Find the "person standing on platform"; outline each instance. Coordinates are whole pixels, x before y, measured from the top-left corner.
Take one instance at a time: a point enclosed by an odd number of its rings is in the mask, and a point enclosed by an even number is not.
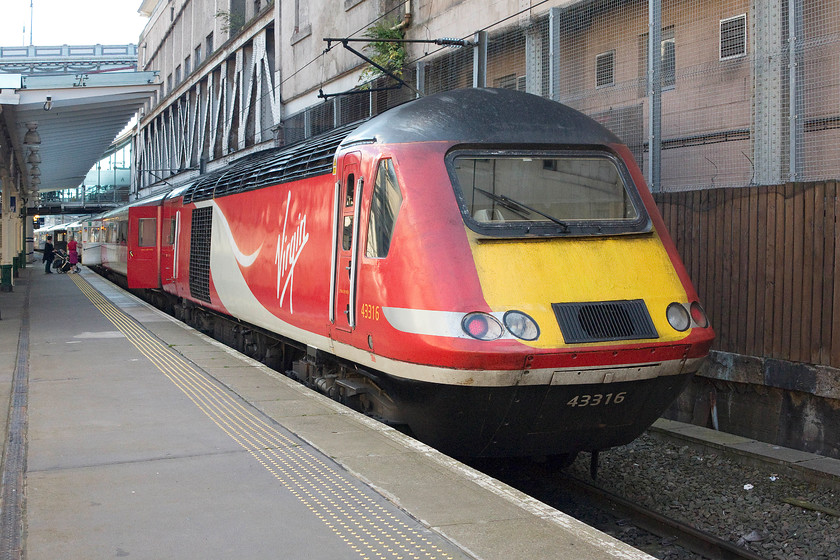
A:
[[[52,242],[52,236],[48,235],[45,242],[43,252],[43,261],[45,264],[45,273],[49,274],[53,272],[51,272],[51,268],[54,258],[54,248]]]
[[[72,235],[71,238],[67,245],[68,253],[68,261],[71,266],[70,273],[78,273],[79,271],[78,264],[79,260],[79,256],[77,250],[77,243]]]

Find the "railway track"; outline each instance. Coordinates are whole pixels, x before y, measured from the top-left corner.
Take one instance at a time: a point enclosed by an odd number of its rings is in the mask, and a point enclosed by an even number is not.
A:
[[[709,560],[765,560],[765,558],[732,543],[641,506],[568,474],[564,474],[560,479],[571,490],[584,496],[595,507],[616,517],[629,520],[634,526],[667,540],[670,544],[679,546]]]
[[[648,553],[657,558],[680,560],[767,560],[763,556],[712,534],[657,512],[604,489],[567,470],[559,470],[553,465],[526,459],[480,459],[467,461],[476,469],[518,489],[535,498]]]

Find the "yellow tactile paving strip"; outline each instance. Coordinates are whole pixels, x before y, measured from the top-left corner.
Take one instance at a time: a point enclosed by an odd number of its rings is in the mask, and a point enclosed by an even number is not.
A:
[[[377,560],[386,559],[453,559],[452,555],[415,528],[407,525],[385,507],[352,483],[341,473],[312,454],[310,450],[277,429],[181,356],[116,307],[79,275],[69,275],[78,287],[111,323],[203,412],[220,428],[249,453],[338,537],[363,559]]]

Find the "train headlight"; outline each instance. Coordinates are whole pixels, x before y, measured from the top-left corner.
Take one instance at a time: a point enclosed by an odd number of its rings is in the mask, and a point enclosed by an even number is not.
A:
[[[540,331],[536,322],[528,315],[519,311],[508,311],[503,318],[504,325],[511,334],[516,337],[523,340],[530,341],[536,340],[540,336]]]
[[[666,316],[669,323],[674,329],[681,332],[687,330],[691,323],[691,317],[688,310],[681,304],[675,302],[668,305],[666,312]]]
[[[693,301],[690,307],[690,311],[691,317],[693,321],[697,327],[704,328],[708,327],[709,323],[707,316],[704,310],[700,304],[696,301]]]
[[[474,312],[466,315],[462,321],[462,328],[466,334],[473,338],[480,340],[487,341],[498,339],[503,333],[503,327],[496,318],[486,313],[478,312]]]

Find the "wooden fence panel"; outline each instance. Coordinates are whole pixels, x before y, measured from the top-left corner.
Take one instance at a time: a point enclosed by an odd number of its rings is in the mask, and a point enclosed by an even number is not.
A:
[[[775,305],[777,277],[781,283],[781,275],[777,275],[776,257],[776,236],[778,216],[778,186],[767,190],[764,194],[767,209],[766,214],[767,219],[764,225],[766,233],[765,246],[765,267],[766,281],[764,322],[762,326],[764,335],[762,355],[768,356],[772,354],[775,343],[775,332],[772,326],[776,320],[776,310]]]
[[[840,254],[840,225],[835,223],[834,234],[834,267],[832,272],[833,282],[833,301],[832,312],[834,309],[834,305],[840,305],[840,262],[838,262],[838,254]],[[829,363],[836,367],[840,367],[840,313],[833,312],[832,317],[830,352]],[[835,181],[834,213],[835,219],[840,219],[840,186]]]
[[[763,300],[764,290],[760,288],[764,283],[763,271],[759,268],[763,262],[759,257],[759,250],[763,247],[759,244],[760,224],[762,214],[758,204],[759,200],[757,190],[750,189],[749,197],[748,228],[746,235],[749,242],[747,264],[747,278],[742,289],[746,291],[747,298],[746,303],[746,326],[744,335],[745,345],[745,351],[752,356],[759,351],[758,337],[756,333],[762,331],[758,326],[760,318],[764,313]]]
[[[790,300],[785,305],[785,290],[790,290],[789,300],[792,296],[791,283],[792,248],[788,247],[784,232],[792,230],[792,204],[789,204],[785,185],[777,188],[777,208],[775,229],[776,239],[775,248],[778,252],[776,283],[774,287],[774,320],[772,324],[767,326],[774,332],[773,347],[770,356],[780,358],[789,354],[785,351],[789,350],[789,329],[773,328],[781,325],[790,325]],[[784,330],[788,333],[786,338]]]
[[[806,309],[807,315],[803,316],[803,332],[802,343],[806,350],[806,357],[802,360],[811,363],[819,363],[821,337],[820,330],[822,322],[822,307],[820,303],[822,298],[822,286],[825,275],[823,247],[824,247],[824,209],[825,183],[816,183],[811,194],[807,193],[806,201],[805,222],[806,246],[810,246],[810,262],[806,261],[805,266],[810,272],[810,284],[803,287],[808,290],[808,297],[804,298],[805,303],[810,305],[810,309]],[[808,238],[812,239],[813,243],[807,243]]]
[[[837,199],[837,185],[833,182],[826,183],[824,209],[824,276],[823,289],[820,303],[823,307],[823,312],[821,328],[820,356],[816,363],[827,364],[836,364],[840,362],[832,360],[831,352],[832,348],[832,338],[835,301],[840,305],[840,299],[835,284],[840,276],[838,269],[839,264],[836,258],[836,252],[840,247],[835,246],[835,236],[839,233],[836,222],[838,215],[836,211]]]
[[[734,285],[732,280],[733,256],[733,233],[732,228],[734,204],[734,193],[732,189],[720,189],[718,193],[718,202],[717,215],[719,231],[718,251],[720,266],[714,279],[716,292],[721,301],[719,307],[718,321],[721,326],[720,333],[720,344],[732,348],[732,317],[733,313],[737,314],[731,297]]]
[[[840,305],[840,192],[836,181],[822,183],[790,184],[777,186],[664,193],[655,195],[664,219],[717,333],[715,348],[723,351],[840,367],[840,312],[835,312],[835,305]]]
[[[724,344],[727,337],[726,327],[724,319],[724,308],[722,284],[723,270],[723,264],[726,259],[723,247],[723,239],[725,235],[725,222],[722,210],[724,203],[724,192],[718,189],[710,192],[710,228],[708,232],[710,236],[710,246],[713,266],[707,279],[707,288],[712,299],[714,324],[718,326],[718,344]]]

